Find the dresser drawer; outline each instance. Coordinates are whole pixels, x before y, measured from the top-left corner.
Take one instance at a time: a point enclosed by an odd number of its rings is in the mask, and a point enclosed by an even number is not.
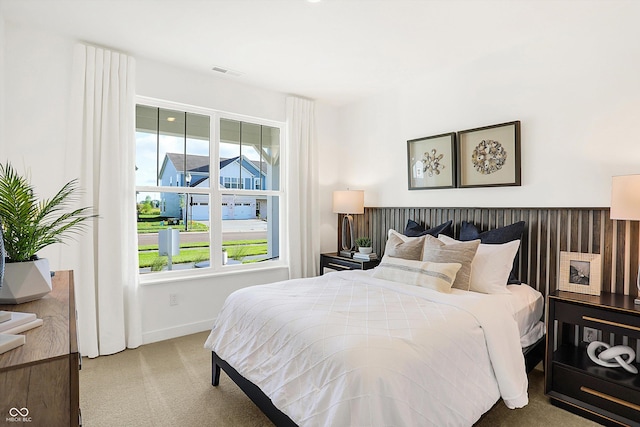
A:
[[[556,392],[624,417],[630,420],[640,420],[640,393],[633,389],[564,367],[553,362],[552,367],[552,388]]]

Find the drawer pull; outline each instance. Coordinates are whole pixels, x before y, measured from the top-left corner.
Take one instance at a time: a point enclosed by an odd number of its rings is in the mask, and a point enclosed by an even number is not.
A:
[[[348,270],[350,269],[350,267],[338,264],[330,263],[328,263],[327,266],[331,268],[338,268]]]
[[[584,320],[596,322],[619,327],[629,329],[636,331],[640,331],[640,327],[633,326],[607,320],[595,318],[588,316],[582,316],[583,321]]]
[[[640,406],[623,400],[589,388],[582,386],[581,385],[580,390],[584,392],[601,398],[632,409],[640,412]]]

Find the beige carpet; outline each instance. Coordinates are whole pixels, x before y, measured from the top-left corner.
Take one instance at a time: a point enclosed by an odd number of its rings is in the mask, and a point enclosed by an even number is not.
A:
[[[154,427],[175,426],[256,427],[273,425],[230,379],[222,372],[220,387],[211,387],[211,353],[202,347],[208,333],[205,332],[143,346],[137,349],[124,351],[119,354],[92,359],[84,358],[80,378],[80,401],[84,427],[110,427],[117,426]],[[580,427],[598,425],[550,405],[543,394],[543,373],[535,369],[530,375],[530,405],[520,410],[509,410],[500,401],[475,425],[485,427],[506,426],[531,427],[545,426]]]

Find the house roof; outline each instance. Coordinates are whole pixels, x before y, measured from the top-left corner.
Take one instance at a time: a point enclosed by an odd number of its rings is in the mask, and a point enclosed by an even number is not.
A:
[[[220,159],[220,167],[221,169],[232,163],[238,159],[238,157],[234,157],[232,158],[224,159]]]
[[[209,174],[209,156],[186,154],[186,171],[189,172],[203,174]],[[178,170],[182,170],[185,160],[185,155],[180,153],[166,153],[160,172],[161,177],[163,174],[168,159]],[[266,169],[265,162],[251,160],[242,155],[243,161],[254,167],[257,173],[262,173],[263,175]],[[238,156],[231,158],[226,158],[220,159],[220,170],[230,164],[239,160],[240,156]],[[194,182],[192,182],[190,186],[195,186],[202,182],[206,178],[202,178]]]
[[[186,154],[186,170],[189,172],[209,173],[209,157],[201,155],[194,155]],[[174,165],[183,165],[184,161],[185,155],[178,153],[166,153],[166,155]],[[249,162],[258,170],[266,170],[265,162],[251,160],[243,156],[245,161]],[[220,158],[220,167],[221,169],[229,164],[238,160],[239,156],[231,158]]]
[[[195,155],[186,154],[186,171],[191,172],[209,173],[209,156]],[[185,155],[178,153],[166,153],[166,155],[173,164],[178,167],[177,169],[181,170],[184,164],[185,160]]]
[[[243,156],[244,157],[244,161],[248,162],[254,166],[258,171],[262,170],[262,171],[266,170],[266,162],[257,161],[255,160],[251,160]],[[220,159],[220,167],[221,169],[231,163],[238,160],[240,156],[236,156],[236,157],[225,159]]]

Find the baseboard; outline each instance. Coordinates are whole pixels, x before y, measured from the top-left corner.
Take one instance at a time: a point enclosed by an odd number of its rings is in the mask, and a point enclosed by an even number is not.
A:
[[[142,337],[143,344],[147,344],[188,335],[209,330],[211,329],[215,322],[215,318],[213,319],[207,320],[189,324],[180,325],[173,327],[159,330],[151,331],[144,333]]]

